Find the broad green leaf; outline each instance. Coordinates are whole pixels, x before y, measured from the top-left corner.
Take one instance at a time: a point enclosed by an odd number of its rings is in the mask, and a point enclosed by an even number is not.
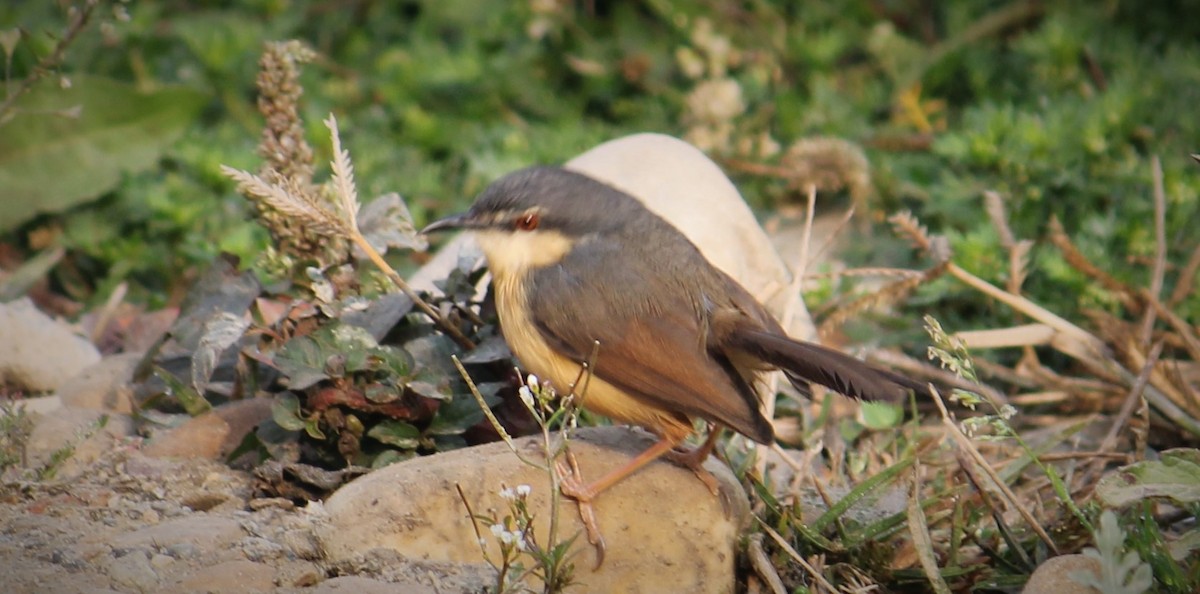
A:
[[[1107,507],[1121,507],[1146,498],[1167,497],[1182,505],[1200,503],[1200,449],[1175,449],[1162,452],[1159,460],[1139,462],[1122,468],[1101,478],[1096,488],[1096,495]]]
[[[19,100],[10,120],[0,123],[0,232],[8,231],[40,213],[56,212],[98,197],[116,186],[122,175],[149,169],[194,120],[205,99],[203,94],[187,88],[172,87],[141,93],[131,85],[105,78],[79,75],[71,77],[69,87],[44,82]]]
[[[419,445],[421,434],[420,430],[408,423],[396,420],[386,420],[372,427],[367,433],[369,437],[386,444],[403,449],[413,449]]]
[[[306,422],[301,413],[301,409],[298,397],[293,392],[285,392],[274,400],[271,407],[272,419],[277,426],[289,431],[298,431],[305,428]]]
[[[312,336],[301,336],[292,339],[285,344],[275,356],[274,361],[280,372],[288,377],[288,387],[293,390],[303,390],[330,376],[326,373],[326,363],[329,354],[323,349],[321,344]]]

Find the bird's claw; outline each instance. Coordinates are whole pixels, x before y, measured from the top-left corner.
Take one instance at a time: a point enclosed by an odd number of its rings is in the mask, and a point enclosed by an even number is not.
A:
[[[572,452],[568,451],[562,456],[567,460],[559,459],[555,461],[555,466],[559,479],[559,487],[562,494],[576,501],[581,521],[587,534],[588,542],[596,548],[597,560],[594,569],[599,569],[604,560],[606,552],[606,543],[599,527],[594,508],[591,502],[595,495],[591,488],[583,481],[576,458]]]

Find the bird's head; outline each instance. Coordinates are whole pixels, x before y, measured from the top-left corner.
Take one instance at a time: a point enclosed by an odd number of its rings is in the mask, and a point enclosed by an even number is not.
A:
[[[468,211],[436,221],[423,229],[422,233],[459,229],[473,230],[494,275],[521,274],[531,269],[556,264],[580,241],[609,233],[636,217],[642,205],[630,196],[586,176],[557,167],[535,167],[518,171],[501,178],[485,189]]]

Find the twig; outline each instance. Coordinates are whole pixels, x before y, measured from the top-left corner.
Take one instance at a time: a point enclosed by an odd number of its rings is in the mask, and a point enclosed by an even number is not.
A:
[[[468,386],[469,390],[477,402],[480,408],[501,438],[510,449],[522,462],[539,469],[545,469],[546,466],[527,458],[522,454],[512,438],[489,407],[457,355],[451,355],[452,361]]]
[[[1193,288],[1195,276],[1200,266],[1200,243],[1198,243],[1191,253],[1188,260],[1183,267],[1177,279],[1175,287],[1167,303],[1168,307],[1172,308],[1179,304],[1191,294]]]
[[[808,259],[811,261],[820,261],[832,247],[837,238],[843,231],[853,218],[857,208],[852,204],[842,216],[838,223],[827,236],[824,241],[813,253]],[[804,274],[804,280],[815,278],[815,274]],[[892,270],[890,269],[879,269],[882,270]]]
[[[781,535],[760,519],[756,518],[766,534],[767,534],[794,560],[812,576],[813,580],[831,592],[837,592],[837,589],[820,573],[799,554]]]
[[[463,504],[467,511],[468,518],[476,535],[476,540],[479,544],[482,555],[487,562],[494,568],[496,567],[489,557],[485,544],[484,546],[485,541],[478,527],[478,520],[472,509],[470,504],[460,484],[456,482],[455,488]]]
[[[807,204],[805,220],[800,248],[792,273],[792,279],[787,291],[788,298],[781,316],[781,324],[785,330],[790,327],[795,316],[796,310],[796,301],[800,299],[801,289],[807,269],[809,246],[811,241],[816,197],[816,187],[813,183],[807,186]],[[765,417],[769,420],[774,418],[776,395],[779,385],[780,373],[772,373],[768,381],[768,387],[763,404]]]
[[[21,82],[0,104],[0,122],[4,121],[5,115],[13,106],[19,97],[29,91],[36,82],[48,75],[61,63],[69,46],[85,28],[92,13],[98,4],[98,0],[87,0],[81,9],[71,6],[69,10],[73,15],[62,38],[58,42],[50,54],[41,58],[31,71]]]
[[[1167,250],[1165,224],[1165,194],[1162,165],[1159,158],[1156,154],[1151,161],[1153,184],[1154,218],[1156,249],[1149,293],[1152,298],[1157,300],[1162,292],[1166,263]],[[1143,348],[1149,346],[1153,327],[1156,320],[1156,309],[1152,307],[1145,312],[1141,329],[1140,337]]]
[[[1117,437],[1131,417],[1135,407],[1143,400],[1143,394],[1163,349],[1164,344],[1160,339],[1152,348],[1146,360],[1144,365],[1115,418],[1112,425],[1098,447],[1100,453],[1111,452],[1116,445]],[[1091,484],[1094,477],[1104,465],[1105,458],[1095,458],[1085,472],[1081,473],[1079,484],[1086,485]]]
[[[752,567],[757,575],[765,581],[774,594],[786,594],[787,590],[782,580],[772,564],[763,547],[762,540],[762,534],[754,534],[748,540],[747,553]]]
[[[127,293],[128,287],[128,283],[123,281],[117,285],[101,309],[89,335],[89,341],[98,346],[103,336],[105,331],[115,315],[118,308],[123,301]]]
[[[439,314],[430,304],[420,297],[402,277],[394,270],[356,228],[350,234],[350,238],[387,277],[424,313],[441,329],[463,348],[468,350],[475,349],[475,343],[447,319]]]

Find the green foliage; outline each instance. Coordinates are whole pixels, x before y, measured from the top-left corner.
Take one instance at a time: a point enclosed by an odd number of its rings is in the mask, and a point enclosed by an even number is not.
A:
[[[0,402],[0,474],[6,473],[10,468],[19,467],[26,463],[26,448],[33,429],[33,420],[29,415],[24,406],[16,406],[12,400],[6,399]]]
[[[797,199],[801,185],[739,167],[744,163],[786,166],[786,147],[813,135],[842,138],[862,147],[870,162],[870,191],[856,207],[866,226],[903,207],[952,241],[956,264],[1000,285],[1010,272],[1000,236],[983,212],[983,191],[1001,194],[1016,239],[1043,240],[1050,217],[1057,217],[1083,254],[1121,282],[1146,287],[1155,247],[1150,159],[1161,157],[1167,206],[1167,260],[1175,271],[1188,259],[1200,219],[1200,175],[1190,157],[1200,133],[1200,26],[1189,3],[1087,2],[749,2],[650,0],[639,3],[507,2],[481,9],[469,0],[352,3],[335,9],[315,0],[187,4],[103,2],[60,60],[49,60],[72,19],[63,2],[9,2],[0,7],[0,43],[5,49],[7,91],[38,79],[12,112],[0,107],[0,202],[0,243],[25,255],[66,248],[52,273],[53,287],[89,305],[104,301],[121,281],[131,284],[130,298],[156,307],[174,303],[220,251],[276,271],[301,269],[310,263],[259,258],[269,241],[220,167],[257,168],[254,76],[262,42],[295,38],[307,42],[320,56],[304,73],[301,112],[309,139],[323,138],[322,118],[336,111],[365,196],[402,193],[417,223],[462,207],[491,179],[526,164],[563,161],[605,140],[644,129],[687,136],[721,161],[753,205],[765,209]],[[327,465],[382,464],[422,452],[463,445],[484,414],[444,362],[460,349],[432,328],[388,319],[389,335],[361,330],[348,317],[378,286],[355,287],[330,268],[299,280],[283,274],[268,290],[251,286],[251,298],[295,298],[320,310],[268,322],[247,301],[220,305],[217,311],[256,319],[239,341],[227,345],[206,312],[175,333],[212,336],[208,354],[193,341],[159,357],[169,405],[195,413],[239,390],[274,392],[274,420],[259,428],[259,444],[279,460],[313,459],[317,443]],[[1083,320],[1083,308],[1118,311],[1122,302],[1084,277],[1050,245],[1033,245],[1023,295],[1070,319]],[[945,277],[922,287],[896,313],[909,321],[932,309],[950,328],[993,327],[1021,321]],[[465,354],[489,408],[513,394],[504,353],[490,358]],[[846,256],[855,263],[911,265],[907,250],[875,228]],[[700,87],[715,81],[738,91],[737,109],[722,122],[703,121],[694,110]],[[774,504],[776,528],[822,548],[831,542]],[[452,303],[470,300],[479,272],[463,268],[443,284]],[[852,545],[895,533],[903,519],[891,518],[849,532]],[[920,324],[894,323],[887,341],[918,345]],[[1200,319],[1200,299],[1195,292],[1173,310],[1184,320]],[[844,208],[843,190],[821,191],[823,207]],[[387,256],[402,271],[417,264],[403,253]],[[332,158],[328,145],[315,143],[318,165]],[[88,100],[65,100],[64,79]],[[962,512],[971,527],[985,512],[980,508]],[[961,360],[952,345],[942,345],[943,360]],[[494,329],[484,326],[472,338],[486,344]],[[847,437],[868,437],[874,432],[852,425]],[[893,418],[867,418],[867,426],[890,426]],[[1184,489],[1186,479],[1151,483]],[[37,154],[1,150],[19,143]],[[908,457],[883,474],[905,469]],[[1177,277],[1168,272],[1165,296]]]
[[[0,139],[0,232],[9,231],[41,212],[57,212],[84,201],[93,199],[115,188],[123,175],[146,170],[156,165],[166,148],[175,142],[192,121],[204,101],[203,95],[186,88],[164,88],[149,93],[139,92],[131,85],[104,78],[78,75],[56,85],[42,84],[23,96],[12,108],[16,111]]]
[[[1141,562],[1138,552],[1132,551],[1122,553],[1125,546],[1125,533],[1119,525],[1116,514],[1111,511],[1105,511],[1101,516],[1099,526],[1095,533],[1096,548],[1085,548],[1083,554],[1099,562],[1101,570],[1099,577],[1087,571],[1070,573],[1071,579],[1086,586],[1091,586],[1105,594],[1140,594],[1147,591],[1152,584],[1151,566]]]
[[[74,82],[93,77],[134,81],[141,89],[181,83],[212,100],[200,118],[189,101],[176,102],[174,120],[189,127],[172,149],[171,134],[157,134],[158,151],[140,153],[169,165],[154,173],[115,178],[115,165],[89,191],[106,199],[66,215],[61,240],[86,282],[67,282],[79,299],[106,293],[120,280],[133,280],[133,296],[159,303],[185,272],[223,250],[248,258],[265,247],[265,235],[242,222],[246,210],[216,166],[252,163],[251,131],[258,127],[251,91],[258,49],[266,39],[307,39],[322,56],[322,68],[307,72],[305,113],[311,137],[319,131],[319,117],[336,105],[367,194],[399,191],[412,198],[416,220],[463,206],[487,181],[529,162],[559,162],[606,139],[642,129],[682,134],[690,130],[687,96],[699,80],[724,76],[738,84],[745,107],[729,142],[710,149],[717,154],[746,158],[736,141],[766,134],[782,145],[819,133],[866,143],[881,211],[905,203],[927,224],[972,239],[959,263],[989,277],[1000,249],[980,211],[980,191],[994,189],[1007,198],[1016,235],[1037,240],[1049,215],[1057,214],[1087,256],[1106,263],[1121,280],[1144,281],[1145,267],[1125,263],[1153,254],[1148,157],[1162,156],[1172,216],[1168,218],[1171,262],[1182,256],[1188,229],[1197,224],[1200,181],[1187,157],[1200,128],[1194,107],[1200,87],[1200,43],[1150,24],[1176,21],[1169,5],[1069,2],[1004,12],[981,0],[896,15],[868,4],[758,3],[735,9],[723,2],[600,3],[592,14],[570,3],[513,2],[478,10],[474,2],[365,3],[332,12],[316,2],[258,3],[190,10],[149,3],[102,5],[59,69]],[[1040,247],[1026,290],[1056,310],[1084,305],[1112,309],[1116,304]],[[19,24],[29,33],[61,28],[68,16],[45,2],[0,8],[0,31]],[[15,45],[10,78],[25,77],[54,46],[47,37],[28,33]],[[789,198],[794,190],[768,178],[743,176],[738,180],[751,202],[762,205]],[[891,150],[885,139],[932,133],[931,150],[915,153]],[[880,265],[896,258],[887,245],[864,243],[859,257]],[[897,105],[915,82],[920,115]],[[80,134],[79,150],[99,151],[103,145]],[[979,24],[996,15],[1004,18],[995,30]],[[41,93],[57,90],[53,80],[44,79]],[[1193,298],[1183,313],[1200,313]],[[49,191],[31,175],[21,180]],[[63,171],[43,160],[42,171]]]

